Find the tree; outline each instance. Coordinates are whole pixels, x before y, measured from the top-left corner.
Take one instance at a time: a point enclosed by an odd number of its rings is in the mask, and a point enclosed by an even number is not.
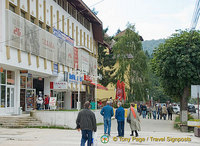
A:
[[[112,75],[115,71],[114,64],[115,66],[116,60],[113,56],[113,52],[112,52],[111,48],[106,48],[109,47],[112,43],[112,39],[114,38],[107,35],[106,34],[107,30],[108,32],[108,28],[104,29],[103,32],[104,40],[105,44],[103,45],[100,44],[98,50],[98,73],[102,75],[102,79],[98,81],[104,86],[106,86],[110,83],[116,83],[116,81],[112,76]],[[107,44],[108,46],[104,45]],[[108,51],[109,49],[109,53]]]
[[[153,55],[154,56],[152,60],[152,67],[155,73],[160,79],[161,84],[164,89],[165,93],[169,95],[171,98],[178,99],[180,100],[181,112],[181,121],[183,122],[187,121],[187,102],[190,95],[190,88],[192,84],[200,84],[199,72],[200,62],[200,35],[199,31],[186,31],[188,30],[183,31],[179,30],[168,39],[156,49]]]
[[[119,64],[119,66],[117,69],[115,76],[116,79],[125,82],[125,84],[130,88],[126,88],[127,94],[128,92],[128,97],[129,101],[140,100],[144,100],[147,96],[148,81],[148,77],[146,57],[142,49],[142,45],[141,43],[140,36],[135,31],[135,26],[133,25],[128,24],[128,26],[124,34],[119,36],[115,38],[116,43],[113,48],[115,58],[116,58]],[[127,80],[124,79],[128,78],[127,79]]]

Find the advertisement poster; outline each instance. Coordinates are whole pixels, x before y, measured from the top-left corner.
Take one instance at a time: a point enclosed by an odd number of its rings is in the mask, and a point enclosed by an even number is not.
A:
[[[49,106],[54,107],[56,106],[57,97],[50,97]]]

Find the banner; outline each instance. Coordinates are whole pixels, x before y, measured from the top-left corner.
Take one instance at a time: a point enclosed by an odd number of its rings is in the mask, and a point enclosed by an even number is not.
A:
[[[77,69],[78,69],[79,65],[78,67],[78,48],[74,47],[74,68]]]
[[[83,70],[85,72],[89,73],[89,53],[83,50],[79,50],[78,54],[79,52],[78,56],[80,57],[78,57],[79,61],[79,69]]]
[[[92,77],[92,75],[96,76],[97,74],[97,59],[95,57],[91,56],[89,56],[89,75],[91,75]]]
[[[49,60],[56,62],[58,62],[71,67],[74,67],[74,40],[62,32],[54,28],[53,31],[53,35],[45,30],[36,25],[20,16],[16,14],[9,10],[6,10],[6,45],[10,46],[14,48],[22,50],[28,52],[37,56],[40,56]]]
[[[125,102],[126,99],[125,86],[124,82],[119,83],[121,82],[118,80],[117,83],[116,96],[116,100],[120,100],[121,102],[122,98]]]

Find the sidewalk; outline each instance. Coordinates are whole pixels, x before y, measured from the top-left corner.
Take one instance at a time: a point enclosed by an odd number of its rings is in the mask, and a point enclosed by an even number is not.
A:
[[[195,137],[193,133],[182,133],[178,131],[173,128],[173,121],[169,121],[148,119],[141,119],[141,125],[142,131],[139,132],[139,136],[137,140],[132,141],[132,137],[130,137],[130,129],[128,124],[125,122],[125,137],[123,137],[128,139],[123,139],[117,138],[116,140],[115,136],[117,136],[117,124],[116,120],[112,120],[111,136],[108,143],[106,144],[101,143],[100,138],[103,134],[103,125],[99,126],[97,131],[98,135],[98,146],[122,146],[126,145],[153,146],[157,145],[166,146],[174,145],[179,146],[199,146],[200,138]],[[0,128],[0,146],[42,146],[46,145],[51,146],[80,146],[81,133],[75,130],[50,129],[28,129],[30,128],[24,129],[6,129]],[[169,138],[166,137],[181,138],[190,138],[192,142],[168,142]],[[158,140],[164,140],[163,142],[155,141]],[[155,139],[157,138],[164,138],[162,139]],[[138,142],[143,140],[145,142]],[[129,138],[130,138],[130,142],[128,142]],[[122,142],[122,140],[127,140],[125,141]]]

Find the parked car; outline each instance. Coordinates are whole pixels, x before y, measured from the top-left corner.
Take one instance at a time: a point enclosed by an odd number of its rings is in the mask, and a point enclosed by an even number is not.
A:
[[[179,114],[180,112],[180,107],[177,105],[172,106],[173,108],[173,110],[175,114]]]
[[[194,105],[190,104],[188,106],[188,112],[191,112],[196,113],[196,110]]]

